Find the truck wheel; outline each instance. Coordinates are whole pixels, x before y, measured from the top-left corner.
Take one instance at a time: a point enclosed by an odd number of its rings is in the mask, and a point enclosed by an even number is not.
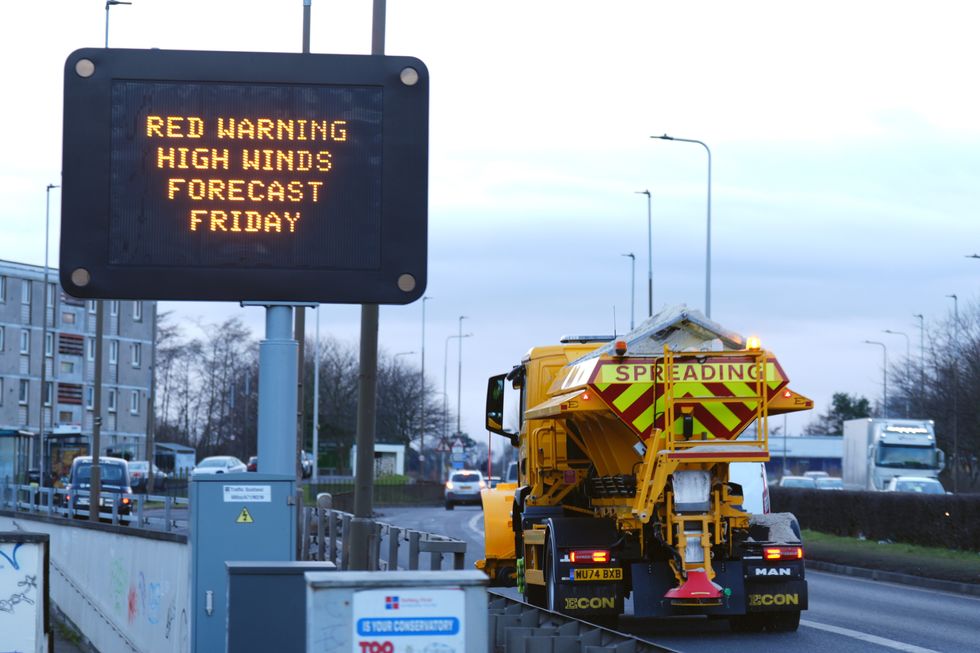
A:
[[[801,614],[799,610],[792,612],[779,612],[767,614],[765,619],[767,629],[771,632],[793,632],[797,631],[800,623]]]
[[[554,561],[555,556],[550,546],[547,551],[545,563],[546,569],[546,585],[545,589],[547,598],[546,607],[549,611],[558,612],[560,607],[557,595],[557,590],[556,565]]]

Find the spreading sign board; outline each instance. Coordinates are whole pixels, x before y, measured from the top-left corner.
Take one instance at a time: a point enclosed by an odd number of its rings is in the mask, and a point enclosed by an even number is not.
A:
[[[339,303],[407,303],[422,295],[426,281],[428,102],[428,74],[422,61],[408,57],[93,49],[80,49],[66,61],[61,260],[61,285],[77,297],[193,300],[308,301]]]

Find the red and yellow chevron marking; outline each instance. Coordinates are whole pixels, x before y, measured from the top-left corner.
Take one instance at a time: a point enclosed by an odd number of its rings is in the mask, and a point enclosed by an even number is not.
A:
[[[757,369],[751,357],[728,357],[707,361],[694,356],[677,356],[672,372],[675,397],[746,397],[745,402],[700,402],[693,407],[694,433],[706,432],[711,438],[732,439],[748,426],[757,414],[758,405],[756,385]],[[643,438],[648,438],[653,428],[663,428],[665,407],[662,359],[624,359],[601,361],[590,379],[590,384],[610,409]],[[770,400],[789,383],[777,359],[769,357],[765,366],[766,402]],[[674,425],[675,432],[680,433],[681,421],[679,416]]]

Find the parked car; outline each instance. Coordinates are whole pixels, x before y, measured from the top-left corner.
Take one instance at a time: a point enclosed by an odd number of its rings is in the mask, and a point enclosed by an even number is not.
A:
[[[783,476],[778,483],[779,487],[804,488],[814,489],[816,486],[816,482],[814,478],[805,476]]]
[[[819,470],[814,471],[808,471],[804,472],[803,476],[816,479],[821,478],[826,478],[830,476],[828,472]]]
[[[117,515],[130,515],[132,503],[132,491],[127,460],[121,458],[100,456],[98,460],[100,473],[100,514],[111,513],[113,506],[117,504]],[[90,504],[90,495],[93,460],[93,456],[79,456],[73,460],[69,474],[69,480],[66,490],[66,502],[79,511],[88,512]]]
[[[829,477],[819,477],[815,478],[815,484],[817,489],[826,490],[844,490],[843,479],[839,477]]]
[[[904,476],[898,476],[890,479],[885,487],[885,491],[896,492],[912,492],[926,494],[945,494],[945,490],[941,482],[934,478],[928,477]]]
[[[212,456],[204,459],[197,464],[192,471],[192,476],[202,474],[216,474],[246,472],[248,467],[239,459],[233,456]]]
[[[453,510],[456,504],[476,504],[482,506],[481,497],[481,491],[487,486],[480,471],[473,470],[457,470],[451,474],[445,485],[445,510]]]
[[[248,472],[257,472],[257,466],[258,456],[251,456],[248,460],[246,467]]]
[[[149,461],[143,460],[141,461],[129,461],[128,465],[129,469],[131,489],[135,492],[147,492],[149,468]],[[168,478],[168,474],[159,469],[154,463],[153,467],[154,483],[154,490],[165,490]]]

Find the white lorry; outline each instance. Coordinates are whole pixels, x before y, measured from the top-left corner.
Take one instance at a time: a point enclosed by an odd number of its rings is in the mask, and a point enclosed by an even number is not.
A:
[[[945,466],[945,454],[937,446],[933,420],[885,418],[861,418],[845,421],[843,426],[843,481],[846,489],[869,490],[883,490],[892,477],[911,475],[936,478]]]

